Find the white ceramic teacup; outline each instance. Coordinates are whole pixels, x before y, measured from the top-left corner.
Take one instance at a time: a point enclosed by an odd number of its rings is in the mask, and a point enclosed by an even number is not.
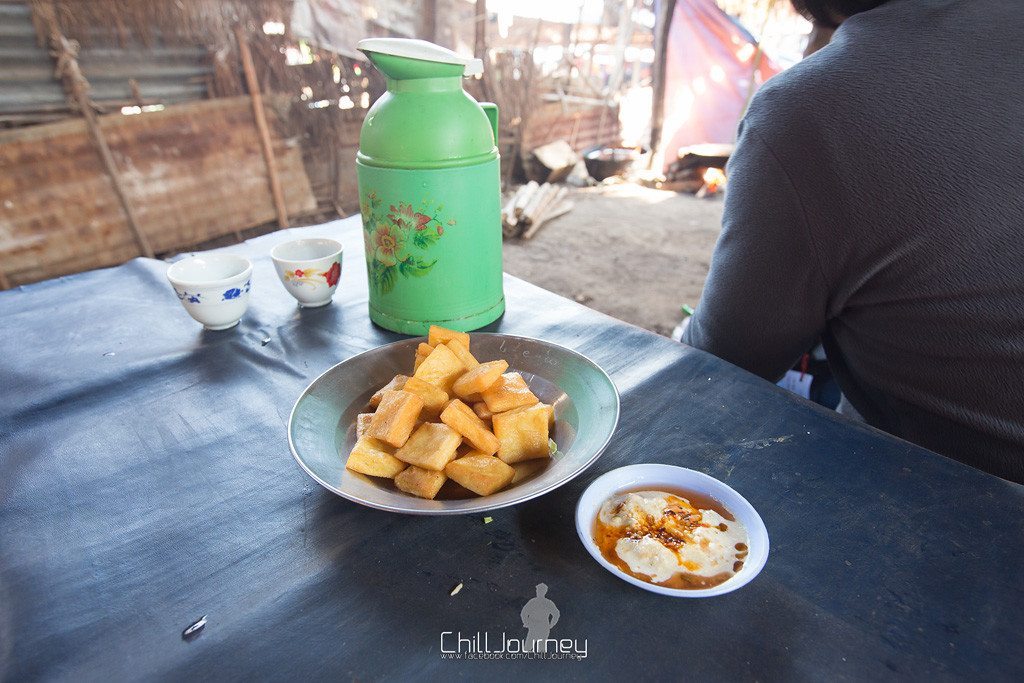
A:
[[[302,307],[316,307],[329,304],[340,280],[343,248],[341,242],[323,238],[307,238],[282,243],[272,249],[271,254],[277,273],[286,290],[297,300]]]
[[[179,299],[190,316],[210,330],[222,330],[230,328],[237,324],[248,307],[253,265],[246,257],[230,254],[205,254],[184,259],[173,264],[168,268],[167,276]]]

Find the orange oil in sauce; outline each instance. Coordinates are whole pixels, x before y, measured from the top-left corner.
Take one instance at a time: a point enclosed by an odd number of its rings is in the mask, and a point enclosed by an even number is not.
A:
[[[701,589],[714,587],[723,583],[741,570],[749,550],[746,543],[736,543],[736,558],[732,572],[724,572],[707,577],[680,571],[664,582],[655,582],[647,575],[633,572],[625,561],[619,558],[615,550],[616,543],[627,534],[627,529],[605,525],[600,520],[600,509],[594,520],[592,534],[595,542],[606,560],[625,573],[645,582],[674,589]],[[659,492],[687,500],[694,508],[712,510],[728,521],[735,521],[735,517],[719,501],[708,495],[672,486],[654,485],[622,489],[608,497],[612,498],[629,493],[644,491]]]

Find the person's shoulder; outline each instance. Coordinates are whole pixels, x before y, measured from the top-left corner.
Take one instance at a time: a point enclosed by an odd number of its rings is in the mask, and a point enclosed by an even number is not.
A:
[[[779,121],[786,125],[802,124],[811,125],[820,120],[833,121],[874,111],[876,103],[889,101],[877,96],[889,91],[894,84],[913,79],[937,49],[932,43],[941,32],[927,30],[930,4],[917,0],[890,2],[847,19],[836,31],[828,45],[767,81],[753,98],[749,112],[764,122]]]
[[[849,78],[856,76],[856,69],[852,67],[853,61],[846,46],[831,44],[768,80],[758,91],[751,102],[747,115],[748,122],[758,128],[773,125],[790,127],[807,124],[838,105],[849,94]]]
[[[870,44],[873,38],[863,39],[862,32],[840,27],[830,44],[770,79],[760,88],[752,100],[742,125],[750,128],[779,155],[800,162],[806,153],[820,148],[822,144],[851,128],[851,123],[870,116],[875,105],[871,93],[879,89],[878,53]]]

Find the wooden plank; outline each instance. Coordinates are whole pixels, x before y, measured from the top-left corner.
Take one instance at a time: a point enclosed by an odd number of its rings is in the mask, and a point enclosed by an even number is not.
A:
[[[571,211],[574,206],[574,202],[566,200],[551,207],[536,221],[530,227],[522,236],[524,240],[532,239],[542,226],[559,217]]]
[[[620,126],[617,106],[604,106],[600,103],[568,101],[564,103],[556,101],[542,103],[532,115],[523,133],[522,145],[524,150],[529,150],[560,139],[569,141],[577,151],[608,142],[619,137]],[[606,122],[602,127],[602,111]]]
[[[517,204],[523,196],[528,191],[529,185],[525,184],[519,187],[514,194],[506,203],[502,210],[503,223],[510,227],[515,226],[517,219],[515,212],[515,208]]]
[[[558,188],[554,185],[547,183],[543,183],[536,191],[532,193],[520,216],[521,222],[528,225],[531,218],[536,215],[539,209]]]
[[[550,208],[561,204],[568,194],[568,188],[564,186],[551,186],[552,188],[539,203],[532,213],[526,214],[523,216],[526,226],[531,226],[538,222],[542,222]]]
[[[512,207],[512,211],[514,218],[518,219],[523,213],[532,196],[537,192],[539,185],[536,181],[530,181],[520,188]]]
[[[156,253],[172,252],[239,230],[276,221],[276,211],[268,187],[258,134],[252,124],[251,99],[244,96],[170,105],[164,111],[127,116],[115,112],[98,118],[127,193]],[[60,122],[0,132],[0,195],[9,201],[0,203],[0,271],[5,272],[12,286],[87,269],[117,264],[139,253],[81,118]],[[316,208],[297,140],[278,137],[274,107],[266,108],[282,189],[293,214],[308,213]]]
[[[68,40],[59,29],[52,3],[39,3],[37,11],[46,27],[51,51],[56,60],[56,71],[70,99],[74,102],[82,116],[89,134],[125,216],[125,221],[142,254],[151,258],[155,255],[150,242],[140,226],[132,203],[128,196],[88,94],[90,86],[81,71],[78,60],[78,44]]]

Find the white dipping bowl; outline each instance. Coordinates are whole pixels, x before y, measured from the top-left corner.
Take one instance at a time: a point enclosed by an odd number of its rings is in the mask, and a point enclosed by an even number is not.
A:
[[[330,304],[341,275],[341,265],[343,248],[341,243],[332,239],[318,238],[310,238],[291,241],[275,246],[270,253],[277,273],[286,290],[298,301],[300,306],[310,308]]]
[[[236,326],[248,307],[253,266],[247,257],[229,254],[205,254],[184,259],[173,264],[168,268],[167,276],[179,299],[190,316],[210,330],[223,330]]]
[[[649,591],[673,597],[694,598],[711,597],[731,592],[747,584],[761,571],[768,557],[769,539],[764,523],[754,508],[736,491],[715,478],[691,469],[661,464],[638,464],[612,470],[597,478],[584,492],[578,502],[576,510],[576,526],[579,537],[587,550],[600,565],[623,580]],[[678,589],[652,584],[627,574],[605,559],[593,538],[593,528],[601,506],[611,497],[624,491],[635,490],[661,490],[665,487],[692,491],[713,498],[746,527],[748,535],[748,555],[741,570],[724,582],[714,587],[702,589]]]

